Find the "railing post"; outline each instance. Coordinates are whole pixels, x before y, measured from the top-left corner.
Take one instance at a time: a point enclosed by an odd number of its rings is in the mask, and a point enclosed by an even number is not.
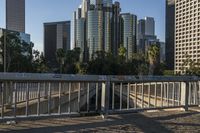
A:
[[[5,82],[4,83],[4,99],[5,107],[7,108],[11,108],[13,101],[13,89],[12,82],[7,82],[9,81]]]
[[[104,115],[108,115],[109,108],[110,94],[109,95],[110,91],[110,81],[106,80],[108,81],[102,83],[102,87],[101,102],[101,110],[103,114]]]
[[[187,111],[188,111],[188,105],[189,99],[188,101],[189,95],[189,82],[181,82],[181,105],[185,106],[184,107],[184,110]]]

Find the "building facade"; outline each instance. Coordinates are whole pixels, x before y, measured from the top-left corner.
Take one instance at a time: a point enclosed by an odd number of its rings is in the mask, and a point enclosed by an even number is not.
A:
[[[76,47],[80,48],[81,50],[80,59],[82,62],[85,58],[85,53],[86,49],[85,51],[86,46],[85,46],[86,44],[85,39],[86,41],[86,37],[85,28],[86,20],[85,18],[81,18],[76,20],[77,22],[76,26],[77,24],[76,37]]]
[[[103,17],[104,21],[104,29],[103,27],[104,31],[104,51],[108,53],[109,52],[110,54],[113,50],[111,48],[111,38],[112,40],[111,36],[112,38],[111,34],[112,36],[111,32],[112,16],[113,18],[112,14],[113,16],[112,11],[112,0],[105,0],[102,2],[104,2],[103,4],[104,8],[103,6],[104,14],[104,19]]]
[[[6,29],[14,31],[23,32],[25,33],[25,0],[6,0]]]
[[[176,0],[175,3],[175,73],[177,73],[184,74],[186,69],[190,68],[188,67],[190,66],[185,66],[184,63],[188,57],[191,61],[198,62],[200,61],[200,20],[199,22],[200,16],[200,1],[198,0]]]
[[[88,11],[88,16],[87,23],[88,27],[87,32],[87,39],[88,45],[87,43],[89,50],[89,59],[91,59],[94,53],[98,51],[102,51],[103,49],[103,42],[104,44],[103,37],[103,11],[101,10],[99,10],[95,8],[96,9]]]
[[[165,38],[166,46],[166,64],[168,69],[170,70],[174,70],[174,54],[175,40],[174,36],[175,38],[175,0],[166,0],[166,40]]]
[[[53,67],[51,68],[57,67],[58,64],[56,58],[56,50],[61,48],[65,50],[65,51],[70,50],[70,28],[71,22],[69,21],[65,21],[61,22],[58,22],[44,23],[44,52],[45,58],[47,61],[49,66]]]
[[[152,36],[156,35],[155,34],[155,22],[154,18],[150,17],[145,17],[145,35]]]
[[[121,7],[120,9],[120,4],[119,2],[115,2],[113,5],[112,11],[112,15],[111,30],[112,31],[111,34],[112,34],[111,37],[112,37],[111,42],[111,47],[113,55],[116,55],[114,56],[118,55],[118,50],[120,46],[120,38],[121,30],[120,17]]]
[[[137,52],[138,52],[142,53],[147,54],[149,47],[153,44],[158,44],[159,46],[160,42],[159,44],[159,39],[157,39],[157,36],[155,34],[155,23],[154,18],[150,17],[145,17],[145,19],[142,19],[138,21],[137,28]]]
[[[137,52],[136,51],[136,35],[137,29],[136,31],[137,23],[137,16],[129,13],[123,13],[125,14],[121,14],[122,23],[121,23],[123,28],[121,29],[123,30],[122,33],[122,43],[121,43],[126,49],[127,50],[126,57],[127,60],[132,58],[133,53]]]

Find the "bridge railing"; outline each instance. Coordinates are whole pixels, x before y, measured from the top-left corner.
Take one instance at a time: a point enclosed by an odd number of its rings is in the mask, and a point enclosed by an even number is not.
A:
[[[87,75],[70,75],[48,74],[30,74],[8,73],[0,73],[0,112],[2,120],[21,118],[36,117],[58,115],[70,115],[84,113],[101,113],[106,114],[118,112],[144,110],[156,109],[175,108],[180,107],[188,110],[188,106],[199,105],[200,103],[200,81],[198,77],[167,77],[145,76],[109,76]]]
[[[195,106],[200,105],[200,82],[198,77],[186,77],[182,76],[178,77],[155,77],[157,76],[151,77],[148,76],[144,77],[136,77],[132,76],[120,77],[115,76],[117,77],[112,77],[111,82],[111,101],[109,109],[110,113],[111,112],[135,111],[140,110],[161,109],[181,107],[188,111],[188,106],[197,105]]]

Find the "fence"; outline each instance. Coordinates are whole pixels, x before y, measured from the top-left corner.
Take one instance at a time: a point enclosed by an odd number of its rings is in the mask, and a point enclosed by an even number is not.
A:
[[[109,114],[117,112],[121,112],[143,110],[173,108],[179,107],[188,110],[188,106],[195,106],[200,104],[200,82],[198,77],[161,77],[145,76],[141,77],[135,76],[116,76],[78,75],[67,75],[45,74],[32,74],[0,73],[0,112],[2,120],[21,118],[60,115],[70,115],[84,113],[104,113]]]

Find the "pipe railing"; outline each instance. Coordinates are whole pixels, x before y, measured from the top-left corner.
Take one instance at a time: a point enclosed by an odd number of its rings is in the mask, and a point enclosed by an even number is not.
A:
[[[188,106],[199,105],[200,103],[200,81],[198,77],[192,76],[179,76],[173,77],[151,76],[109,76],[87,75],[71,75],[49,74],[31,74],[9,73],[0,73],[0,112],[2,120],[10,119],[34,117],[58,115],[68,115],[93,112],[107,114],[117,112],[144,110],[156,109],[175,108],[180,107],[188,110]]]

